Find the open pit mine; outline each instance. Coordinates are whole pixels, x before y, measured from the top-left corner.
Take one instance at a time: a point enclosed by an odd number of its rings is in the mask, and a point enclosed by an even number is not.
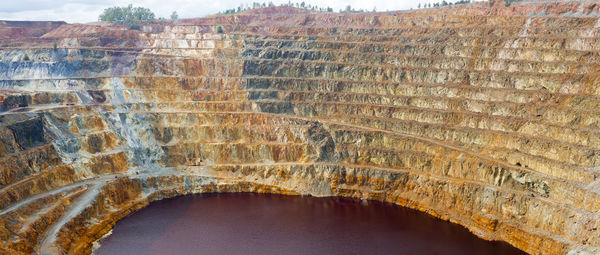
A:
[[[483,239],[504,241],[530,254],[600,254],[600,3],[588,1],[529,1],[520,3],[486,2],[420,10],[370,13],[329,13],[285,7],[261,8],[233,15],[218,15],[195,19],[148,21],[136,29],[107,23],[69,24],[62,22],[32,22],[0,21],[0,254],[90,254],[93,243],[108,233],[117,221],[154,201],[193,193],[246,192],[348,197],[384,201],[416,209],[463,226]]]

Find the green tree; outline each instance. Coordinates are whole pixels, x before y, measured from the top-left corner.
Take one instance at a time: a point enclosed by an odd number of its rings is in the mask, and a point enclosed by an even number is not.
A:
[[[178,18],[178,15],[176,11],[173,11],[171,15],[170,14],[170,19],[175,20],[179,19]]]
[[[139,21],[150,20],[155,20],[155,15],[150,9],[141,7],[134,7],[133,8],[131,4],[126,7],[113,7],[105,9],[99,17],[99,21],[114,22],[119,23],[130,26],[136,25]]]

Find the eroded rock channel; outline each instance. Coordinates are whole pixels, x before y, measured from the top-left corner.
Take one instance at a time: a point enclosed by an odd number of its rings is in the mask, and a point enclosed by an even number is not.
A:
[[[0,216],[0,253],[89,254],[94,241],[108,233],[116,221],[156,200],[187,194],[219,192],[248,192],[336,196],[377,200],[413,208],[461,225],[483,239],[504,241],[530,254],[599,254],[600,166],[600,76],[600,36],[599,5],[594,1],[552,2],[528,1],[511,5],[483,3],[414,11],[353,14],[321,13],[282,7],[259,9],[235,15],[145,23],[138,31],[108,24],[68,24],[61,22],[0,22]]]

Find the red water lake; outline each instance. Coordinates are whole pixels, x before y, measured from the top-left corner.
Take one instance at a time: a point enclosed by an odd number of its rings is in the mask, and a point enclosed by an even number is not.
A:
[[[111,235],[101,241],[101,247],[94,252],[101,255],[132,254],[262,254],[396,254],[490,254],[503,255],[526,254],[504,242],[490,242],[477,237],[461,226],[435,218],[424,213],[388,203],[344,198],[318,198],[307,196],[293,196],[247,193],[224,193],[181,196],[155,202],[118,222]]]

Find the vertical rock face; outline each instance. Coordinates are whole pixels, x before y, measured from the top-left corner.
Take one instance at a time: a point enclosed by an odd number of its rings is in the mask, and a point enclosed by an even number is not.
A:
[[[416,11],[357,14],[316,13],[281,7],[255,10],[236,15],[147,23],[138,31],[110,25],[76,25],[57,23],[0,22],[0,95],[2,99],[0,118],[0,216],[0,253],[91,253],[91,243],[106,233],[117,220],[154,200],[188,193],[245,191],[356,197],[386,201],[412,207],[465,226],[483,238],[506,241],[532,254],[596,254],[600,252],[599,212],[600,208],[600,116],[600,77],[600,25],[597,2],[530,2],[510,5],[482,3]]]

